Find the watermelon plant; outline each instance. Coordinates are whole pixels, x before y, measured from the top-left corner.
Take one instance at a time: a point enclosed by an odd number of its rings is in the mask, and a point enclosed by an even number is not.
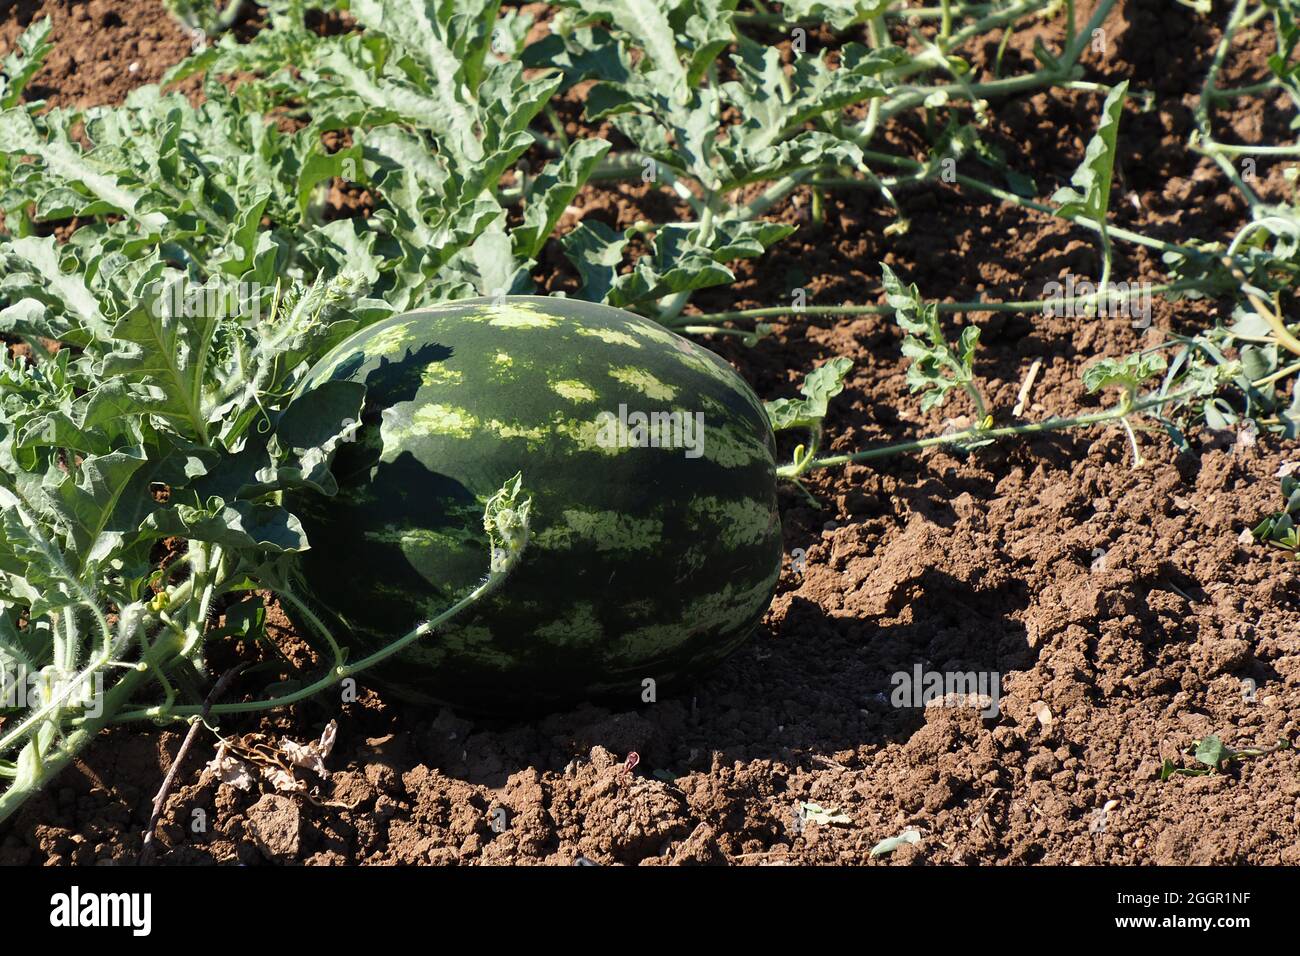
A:
[[[355,293],[343,280],[287,289],[263,322],[174,314],[166,280],[172,271],[155,254],[121,267],[81,300],[86,325],[77,328],[55,327],[35,299],[19,300],[28,334],[71,343],[36,359],[7,356],[0,366],[0,497],[4,535],[0,547],[0,670],[5,686],[0,734],[1,819],[41,786],[109,722],[146,718],[184,721],[199,713],[205,674],[204,650],[217,604],[236,602],[252,588],[273,586],[288,603],[296,600],[281,568],[287,557],[309,546],[299,519],[280,503],[285,492],[308,487],[325,495],[337,490],[327,464],[333,449],[354,432],[362,398],[360,386],[294,390],[304,371],[296,356],[333,344],[355,327]],[[338,657],[324,675],[289,695],[211,708],[215,714],[289,704],[381,661],[498,588],[526,546],[528,510],[517,480],[504,483],[506,499],[489,497],[480,510],[497,557],[479,554],[486,575],[474,589],[428,614],[361,659]]]
[[[173,2],[200,47],[166,78],[201,83],[202,99],[144,86],[117,107],[50,107],[26,95],[51,45],[48,19],[19,37],[0,74],[0,329],[10,345],[0,366],[0,666],[33,678],[0,703],[0,820],[9,815],[111,722],[179,722],[286,706],[367,671],[412,697],[485,707],[553,705],[694,674],[735,647],[766,608],[781,559],[775,483],[855,460],[1107,423],[1136,431],[1159,425],[1184,449],[1190,427],[1254,425],[1295,436],[1300,342],[1286,313],[1300,260],[1300,215],[1295,204],[1264,205],[1234,163],[1243,149],[1213,139],[1213,109],[1231,98],[1296,94],[1294,3],[1237,0],[1206,80],[1196,143],[1246,196],[1253,220],[1229,241],[1156,239],[1109,222],[1111,187],[1128,88],[1084,81],[1080,60],[1115,1],[1101,0],[1082,18],[1070,0],[903,8],[888,0],[790,0],[778,13],[725,0],[563,2],[544,32],[497,0],[270,0],[264,28],[246,42],[227,30],[242,6]],[[1045,301],[936,302],[883,269],[884,303],[806,305],[803,315],[893,315],[923,408],[968,402],[971,426],[857,452],[822,452],[829,401],[852,384],[848,359],[833,359],[805,377],[799,397],[763,403],[713,354],[673,333],[761,338],[763,318],[800,311],[788,306],[699,314],[690,296],[734,281],[733,262],[760,256],[795,228],[768,215],[777,203],[796,196],[816,229],[829,190],[872,189],[900,214],[888,234],[908,229],[895,194],[924,186],[960,161],[953,183],[1096,233],[1103,291],[1069,300],[1082,308],[1102,305],[1117,243],[1158,250],[1169,274],[1158,295],[1219,297],[1233,303],[1230,320],[1088,368],[1084,385],[1117,398],[1095,414],[1028,422],[989,405],[979,384],[977,327],[950,335],[944,314],[1041,310]],[[1054,87],[1098,95],[1102,118],[1071,183],[1046,200],[981,137],[993,100]],[[205,646],[226,634],[255,638],[270,593],[321,643],[322,666],[292,686],[206,707]],[[593,216],[564,231],[559,222],[588,183],[627,179],[660,185],[674,199],[673,214],[616,231]],[[1268,16],[1279,39],[1266,82],[1230,91],[1215,84],[1236,35]],[[1003,76],[1005,36],[1048,17],[1065,23],[1059,50],[1036,44],[1034,69]],[[859,34],[832,56],[776,47],[811,21]],[[567,135],[559,101],[586,83],[585,119],[613,126],[619,144]],[[880,135],[890,118],[915,113],[927,139],[921,157],[899,154]],[[997,29],[1004,37],[990,76],[977,81],[959,49]],[[518,298],[545,287],[558,262],[571,266],[573,298]],[[777,466],[773,432],[799,433],[791,462]]]
[[[164,6],[174,19],[188,31],[196,44],[201,46],[210,38],[214,37],[231,28],[245,11],[245,0],[230,0],[221,8],[215,3],[199,0],[164,0]]]
[[[683,311],[693,291],[732,280],[732,275],[712,260],[743,238],[756,254],[790,232],[761,217],[777,203],[806,186],[811,188],[812,224],[819,223],[825,188],[872,187],[897,209],[893,188],[876,170],[905,160],[871,148],[886,120],[907,110],[925,109],[928,123],[941,113],[950,114],[935,135],[934,154],[923,168],[931,176],[943,160],[969,155],[1008,173],[998,153],[979,140],[990,98],[1054,86],[1098,89],[1073,75],[1092,31],[1104,20],[1114,0],[1104,0],[1077,30],[1070,3],[1067,48],[1055,57],[1039,45],[1040,70],[986,83],[970,83],[971,65],[954,51],[969,39],[996,28],[1014,28],[1046,14],[1054,5],[1030,2],[993,9],[983,5],[945,4],[935,37],[909,30],[908,43],[895,43],[888,25],[899,20],[918,22],[935,12],[896,7],[890,0],[785,4],[781,16],[737,16],[735,0],[692,0],[663,7],[619,0],[563,0],[566,16],[556,17],[549,36],[523,50],[526,64],[559,66],[568,85],[597,80],[586,96],[585,116],[591,123],[609,119],[637,149],[608,158],[610,171],[668,184],[692,210],[693,222],[642,225],[637,232],[653,234],[652,254],[638,258],[633,271],[601,283],[611,304],[632,305],[654,297],[659,320],[695,333],[704,329]],[[571,232],[564,245],[585,252],[579,268],[590,283],[594,264],[617,260],[628,238],[594,225]],[[827,54],[805,53],[806,35],[799,21],[825,22],[838,29],[865,22],[869,43],[845,43],[833,64]],[[792,25],[799,33],[788,70],[774,41],[751,37],[737,26]],[[970,103],[977,123],[959,121],[955,108]],[[672,269],[685,252],[695,261],[692,269]],[[888,234],[909,228],[901,215]],[[1009,174],[1023,190],[1025,179]]]
[[[1297,529],[1297,516],[1300,516],[1300,482],[1290,472],[1281,478],[1281,489],[1284,505],[1280,511],[1264,518],[1251,532],[1256,540],[1266,543],[1290,553],[1294,557],[1300,558],[1300,533]]]
[[[285,558],[309,545],[300,521],[282,502],[292,489],[334,492],[328,459],[357,429],[364,389],[338,382],[320,390],[298,388],[310,365],[347,336],[406,307],[495,289],[547,234],[599,143],[580,145],[527,195],[528,209],[514,240],[501,229],[506,213],[493,178],[533,141],[525,129],[547,94],[507,66],[483,62],[488,40],[458,20],[451,40],[461,69],[487,96],[469,137],[434,147],[428,124],[407,116],[420,95],[402,77],[352,67],[386,43],[383,60],[418,72],[414,56],[437,51],[453,20],[443,13],[396,39],[369,22],[365,50],[307,35],[302,4],[275,5],[277,51],[309,46],[331,63],[318,78],[320,110],[296,129],[267,121],[286,101],[275,77],[234,90],[209,82],[202,105],[152,87],[136,91],[122,107],[45,110],[22,94],[50,48],[48,19],[32,26],[5,61],[0,103],[0,330],[25,348],[6,356],[0,374],[0,486],[7,532],[0,548],[0,656],[5,692],[0,711],[0,819],[10,814],[109,723],[123,720],[190,721],[203,711],[206,642],[233,631],[256,638],[262,600],[253,591],[271,588],[285,604],[311,614],[288,580]],[[481,501],[486,540],[475,585],[359,655],[336,645],[326,652],[324,672],[258,699],[216,703],[214,715],[289,705],[401,652],[501,586],[527,542],[527,490],[503,477],[502,491]],[[323,205],[331,183],[361,181],[380,204],[369,220],[329,219]],[[393,108],[353,110],[339,78],[385,87]],[[51,237],[45,224],[76,216],[78,227],[66,243]],[[220,49],[213,46],[179,71],[202,69]],[[343,147],[326,145],[339,132],[359,141]]]

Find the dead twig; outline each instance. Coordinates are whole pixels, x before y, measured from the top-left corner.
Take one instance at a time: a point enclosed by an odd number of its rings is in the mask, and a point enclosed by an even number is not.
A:
[[[813,754],[808,757],[811,763],[845,772],[852,772],[847,766],[832,759],[821,755]]]
[[[972,830],[977,824],[982,826],[987,837],[991,840],[997,839],[988,818],[988,810],[992,802],[997,795],[1002,792],[1000,787],[993,787],[984,801],[977,814],[971,826]]]
[[[222,695],[236,676],[247,667],[247,663],[241,663],[228,671],[218,680],[205,700],[201,717],[192,722],[175,759],[172,763],[154,800],[150,819],[145,832],[139,865],[147,865],[152,862],[154,854],[154,838],[158,822],[161,816],[165,802],[174,784],[181,766],[193,745],[199,728],[207,717],[211,707]]]
[[[1022,383],[1018,393],[1017,401],[1012,413],[1014,417],[1020,417],[1023,413],[1030,396],[1042,364],[1042,358],[1035,358],[1030,367]]]

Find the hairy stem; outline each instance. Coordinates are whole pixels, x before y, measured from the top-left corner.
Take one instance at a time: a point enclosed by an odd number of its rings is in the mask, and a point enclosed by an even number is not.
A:
[[[254,712],[287,706],[311,697],[349,677],[368,669],[395,655],[420,638],[428,635],[495,591],[509,575],[502,573],[492,573],[478,587],[433,619],[418,626],[405,635],[366,657],[352,663],[335,666],[323,677],[290,693],[272,699],[213,705],[208,712],[214,714],[230,714]],[[126,712],[118,715],[115,722],[164,717],[188,717],[203,713],[203,707],[186,705],[164,709],[154,708]]]
[[[1195,395],[1193,389],[1171,395],[1153,395],[1136,402],[1123,401],[1111,408],[1092,414],[1068,418],[1052,418],[1041,422],[1012,425],[986,429],[978,427],[916,440],[895,443],[854,453],[806,459],[800,464],[783,466],[777,469],[778,478],[793,479],[814,468],[832,467],[850,463],[874,460],[914,452],[941,445],[1038,434],[1094,425],[1124,419],[1135,413]]]
[[[1152,286],[1148,289],[1132,289],[1122,292],[1111,290],[1086,295],[1062,298],[1013,301],[969,301],[936,303],[939,312],[949,314],[989,312],[1037,312],[1051,306],[1083,306],[1107,302],[1115,303],[1124,302],[1147,295],[1200,290],[1204,284],[1190,279],[1177,282]],[[775,318],[793,315],[816,315],[839,316],[862,315],[892,315],[895,311],[891,306],[883,304],[862,305],[767,307],[684,316],[682,320],[695,324],[711,324],[752,319]]]

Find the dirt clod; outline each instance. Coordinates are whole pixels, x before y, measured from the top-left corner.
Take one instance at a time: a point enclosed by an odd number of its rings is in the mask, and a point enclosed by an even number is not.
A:
[[[263,855],[270,861],[283,863],[297,861],[301,850],[302,836],[301,813],[298,804],[293,798],[277,794],[266,794],[247,810],[246,821],[247,832]]]

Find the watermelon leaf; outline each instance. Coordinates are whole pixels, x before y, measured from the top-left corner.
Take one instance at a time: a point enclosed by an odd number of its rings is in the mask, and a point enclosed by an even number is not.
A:
[[[580,290],[586,299],[597,302],[606,302],[618,276],[618,268],[623,258],[623,251],[628,239],[598,220],[592,219],[584,222],[561,238],[560,242],[566,256],[576,269],[582,281]]]
[[[667,10],[655,0],[583,0],[579,7],[584,16],[605,20],[625,34],[635,37],[645,51],[651,72],[655,75],[659,88],[665,91],[672,102],[684,102],[689,94],[690,75],[679,56],[677,38]],[[714,6],[715,24],[728,12]],[[702,70],[697,62],[694,72],[697,77]]]
[[[299,519],[281,507],[239,501],[228,504],[216,497],[202,507],[180,505],[155,512],[144,522],[142,530],[158,538],[177,537],[220,545],[232,549],[252,549],[272,554],[303,551],[309,546]]]
[[[840,357],[831,360],[809,374],[800,387],[804,399],[782,399],[766,402],[765,406],[774,431],[791,429],[819,427],[828,409],[829,400],[843,391],[845,378],[852,367],[852,360]]]
[[[839,32],[855,24],[865,22],[878,16],[890,6],[890,0],[786,0],[782,5],[783,17],[792,22],[804,21],[825,22]]]
[[[1086,149],[1084,158],[1071,178],[1072,187],[1062,187],[1051,198],[1060,205],[1060,214],[1067,216],[1084,216],[1102,224],[1105,220],[1109,206],[1120,120],[1128,87],[1126,79],[1111,89],[1104,102],[1100,122]]]
[[[1107,387],[1120,387],[1130,394],[1134,393],[1148,380],[1166,369],[1167,361],[1161,353],[1131,354],[1121,359],[1104,358],[1093,363],[1084,370],[1082,380],[1088,393],[1096,393]]]
[[[18,38],[12,50],[0,63],[0,109],[8,109],[19,104],[24,90],[32,78],[40,69],[46,57],[53,48],[48,39],[52,29],[51,18],[46,16],[31,24]]]
[[[921,411],[942,406],[948,393],[956,387],[965,390],[974,402],[979,419],[983,421],[987,415],[982,395],[974,384],[973,362],[980,335],[978,326],[966,326],[955,345],[946,340],[940,321],[937,304],[924,301],[915,284],[905,287],[890,267],[882,263],[883,284],[889,306],[893,309],[896,321],[905,334],[901,347],[903,355],[911,361],[906,374],[910,392],[922,392]]]
[[[39,157],[45,190],[60,189],[87,200],[85,205],[77,207],[79,212],[102,214],[111,212],[129,216],[147,231],[154,232],[167,226],[167,216],[155,211],[145,211],[141,204],[146,194],[132,186],[124,186],[114,172],[97,168],[96,163],[69,135],[68,130],[57,122],[64,115],[58,111],[42,120],[47,123],[48,135],[37,128],[35,119],[23,108],[15,107],[0,112],[0,154]],[[34,174],[27,172],[25,181],[30,181]]]
[[[524,223],[512,231],[515,255],[525,258],[536,258],[566,208],[590,176],[597,163],[609,152],[610,144],[603,140],[578,140],[571,146],[560,160],[548,164],[537,178],[530,183],[525,199]]]

